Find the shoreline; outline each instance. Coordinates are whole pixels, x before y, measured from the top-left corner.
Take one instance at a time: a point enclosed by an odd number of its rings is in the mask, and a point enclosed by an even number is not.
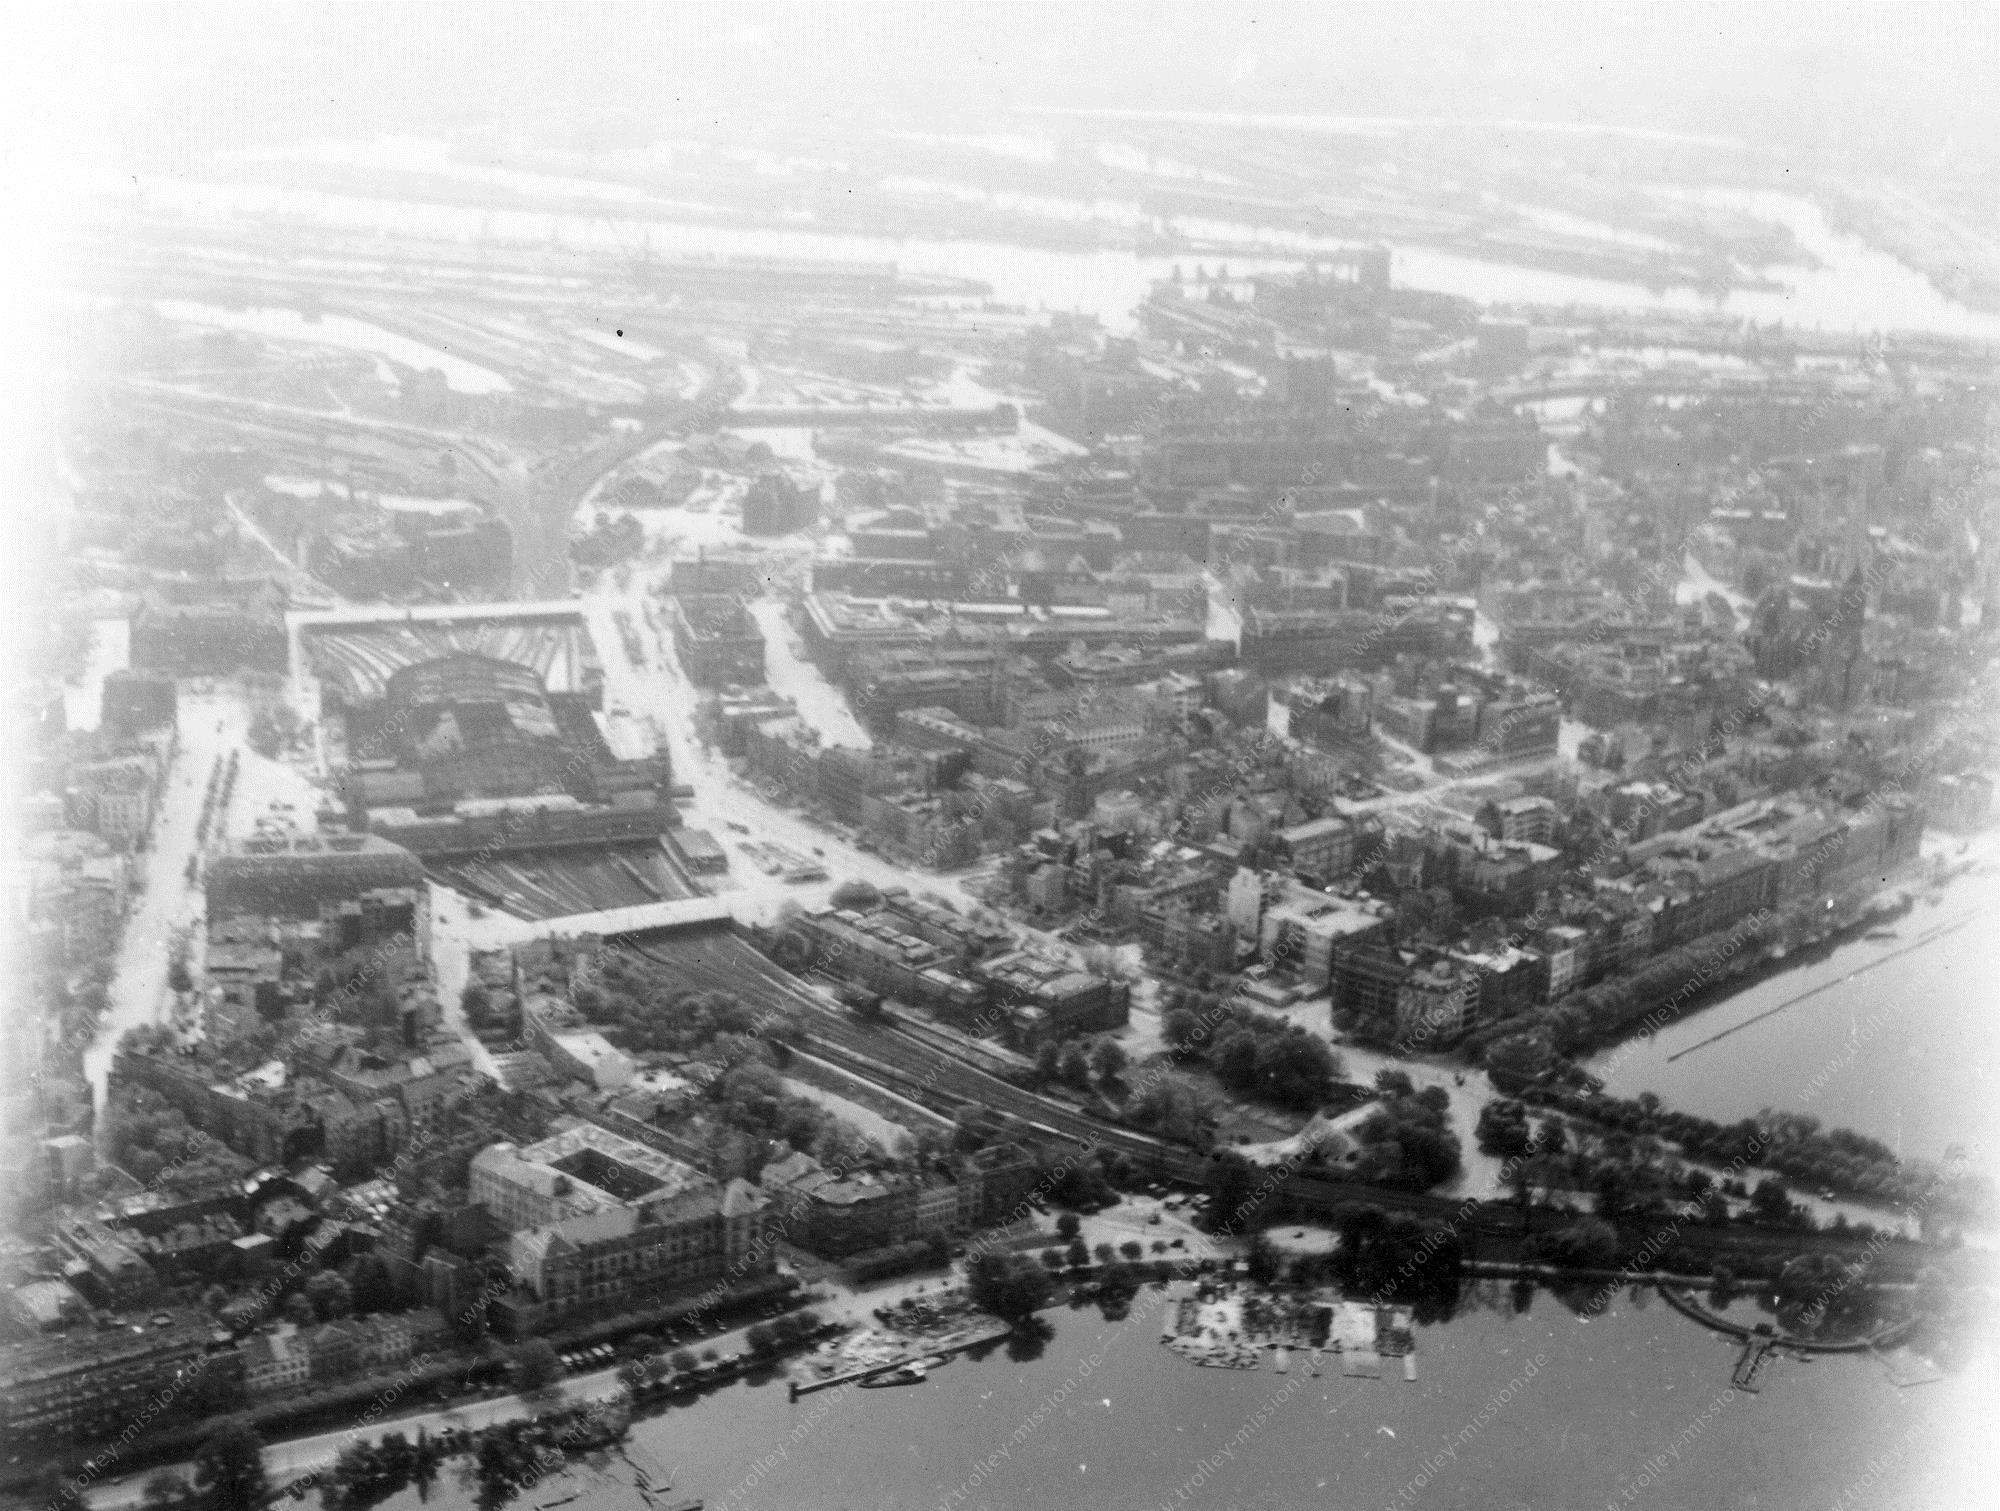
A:
[[[1759,985],[1800,967],[1823,963],[1842,947],[1861,941],[1889,920],[1913,916],[1919,903],[1926,900],[1941,908],[1964,884],[1992,874],[2000,859],[2000,830],[1989,829],[1961,841],[1967,848],[1964,854],[1925,856],[1911,868],[1918,874],[1888,881],[1856,905],[1857,916],[1817,937],[1794,945],[1766,944],[1738,974],[1710,984],[1667,1022],[1648,1027],[1642,1014],[1626,1028],[1594,1039],[1590,1046],[1567,1059],[1599,1080],[1602,1073],[1592,1062],[1612,1058],[1612,1068],[1630,1046],[1649,1042],[1667,1030],[1683,1025]],[[1936,942],[1978,919],[1977,911],[1927,928],[1917,938],[1902,941],[1833,982],[1819,984],[1779,1005],[1785,1008],[1895,958]],[[1723,1030],[1731,1034],[1775,1013],[1776,1009]],[[1671,1060],[1692,1052],[1695,1045],[1675,1052]]]
[[[1665,1024],[1635,1022],[1631,1032],[1571,1057],[1571,1063],[1609,1093],[1628,1098],[1651,1092],[1669,1106],[1723,1121],[1753,1115],[1760,1104],[1813,1112],[1892,1146],[1903,1158],[1936,1159],[1952,1144],[1979,1144],[1986,1105],[1976,1089],[1994,1039],[1970,1000],[1985,957],[2000,966],[2000,954],[1971,927],[2000,910],[2000,831],[1987,830],[1927,856],[1926,879],[1877,892],[1878,905],[1905,891],[1917,899],[1893,937],[1866,951],[1856,947],[1884,924],[1876,911],[1807,948],[1760,959],[1749,970],[1712,986]],[[1737,1037],[1755,1028],[1766,1032],[1750,1057],[1790,1071],[1798,1080],[1781,1098],[1736,1085]],[[1927,1107],[1962,1106],[1981,1115],[1930,1127],[1924,1117],[1906,1131],[1898,1098],[1912,1096],[1905,1059],[1928,1062]],[[1864,1072],[1838,1105],[1823,1105],[1830,1079],[1852,1068]],[[1818,974],[1773,988],[1796,965]],[[1764,993],[1719,1017],[1714,1011],[1755,990]],[[1902,1035],[1901,1054],[1881,1055],[1898,1032]],[[1773,1031],[1771,1019],[1794,1018],[1796,1023]],[[1697,1049],[1719,1050],[1720,1057],[1695,1055]]]
[[[1923,934],[1900,948],[1887,952],[1835,981],[1821,983],[1769,1009],[1667,1056],[1667,1062],[1671,1063],[1777,1014],[1822,992],[1835,989],[1880,966],[1922,948],[1975,922],[1976,915],[1969,915]],[[1887,916],[1902,916],[1893,912]]]

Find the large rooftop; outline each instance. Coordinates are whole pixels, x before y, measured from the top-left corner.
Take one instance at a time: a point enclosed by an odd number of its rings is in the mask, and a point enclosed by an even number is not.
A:
[[[697,1169],[659,1151],[594,1124],[581,1123],[518,1151],[521,1160],[558,1169],[620,1199],[630,1200],[641,1194],[648,1200],[664,1199],[709,1184],[709,1178]],[[630,1188],[635,1195],[623,1195],[604,1185],[605,1180]]]

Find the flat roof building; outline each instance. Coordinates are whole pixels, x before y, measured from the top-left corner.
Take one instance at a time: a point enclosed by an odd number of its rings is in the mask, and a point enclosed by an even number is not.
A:
[[[1314,993],[1330,989],[1336,952],[1374,944],[1387,937],[1388,923],[1381,905],[1320,892],[1291,881],[1278,884],[1263,910],[1258,933],[1259,948],[1266,963],[1287,965],[1297,972],[1302,982]]]

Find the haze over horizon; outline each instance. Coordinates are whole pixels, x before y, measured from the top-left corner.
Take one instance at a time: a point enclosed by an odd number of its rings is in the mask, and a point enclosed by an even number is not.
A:
[[[17,135],[157,170],[188,154],[296,137],[429,130],[566,112],[581,124],[737,115],[752,125],[775,110],[804,130],[877,115],[993,122],[997,112],[1082,109],[1533,123],[1734,139],[1810,168],[1963,168],[1991,160],[2000,139],[2000,104],[1981,81],[2000,53],[1999,12],[1987,5],[1833,6],[1698,5],[1514,7],[1074,5],[521,6],[450,6],[285,6],[283,28],[248,24],[261,6],[30,8],[18,27]]]

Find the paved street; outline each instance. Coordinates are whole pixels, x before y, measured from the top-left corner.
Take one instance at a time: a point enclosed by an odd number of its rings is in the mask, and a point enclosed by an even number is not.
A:
[[[264,1455],[270,1483],[279,1485],[332,1463],[340,1452],[360,1441],[376,1442],[393,1431],[413,1440],[420,1429],[433,1435],[446,1428],[477,1429],[587,1401],[610,1399],[621,1391],[621,1364],[614,1365],[561,1379],[555,1386],[532,1397],[509,1393],[468,1400],[440,1409],[397,1412],[390,1406],[364,1428],[352,1426],[268,1444]],[[119,1511],[142,1504],[144,1482],[160,1471],[156,1469],[102,1482],[84,1496],[93,1511]],[[699,1353],[712,1349],[724,1357],[746,1351],[748,1324],[704,1339],[694,1346]],[[885,1293],[868,1295],[868,1305],[882,1305]],[[829,1305],[818,1309],[830,1318],[841,1309]],[[369,1414],[367,1406],[355,1410],[356,1420]],[[384,1392],[393,1387],[393,1379],[384,1381]],[[191,1465],[172,1466],[188,1474]]]
[[[179,706],[180,747],[168,776],[148,850],[138,858],[138,875],[144,880],[125,925],[109,989],[109,1004],[83,1063],[95,1097],[101,1107],[108,1071],[117,1040],[131,1028],[162,1020],[168,1003],[167,974],[175,929],[192,926],[202,915],[201,890],[184,875],[188,857],[196,851],[195,835],[210,770],[216,759],[243,745],[249,717],[242,699],[233,693],[182,693]]]
[[[760,922],[774,918],[785,901],[806,905],[820,904],[840,881],[858,877],[880,886],[910,885],[913,876],[906,867],[861,850],[803,815],[767,801],[729,771],[727,760],[700,742],[695,717],[702,691],[684,679],[668,637],[646,626],[643,609],[650,584],[645,574],[635,573],[631,592],[618,595],[606,581],[587,598],[593,635],[603,648],[607,703],[619,703],[657,722],[671,756],[676,781],[693,787],[695,797],[681,805],[685,823],[709,830],[730,854],[730,889],[723,894],[740,915]],[[775,843],[825,866],[829,877],[820,883],[790,884],[767,874],[743,848],[745,842]],[[637,670],[626,661],[611,616],[612,608],[624,608],[646,642],[649,666]],[[919,889],[935,891],[966,907],[977,902],[951,879],[918,875]]]

